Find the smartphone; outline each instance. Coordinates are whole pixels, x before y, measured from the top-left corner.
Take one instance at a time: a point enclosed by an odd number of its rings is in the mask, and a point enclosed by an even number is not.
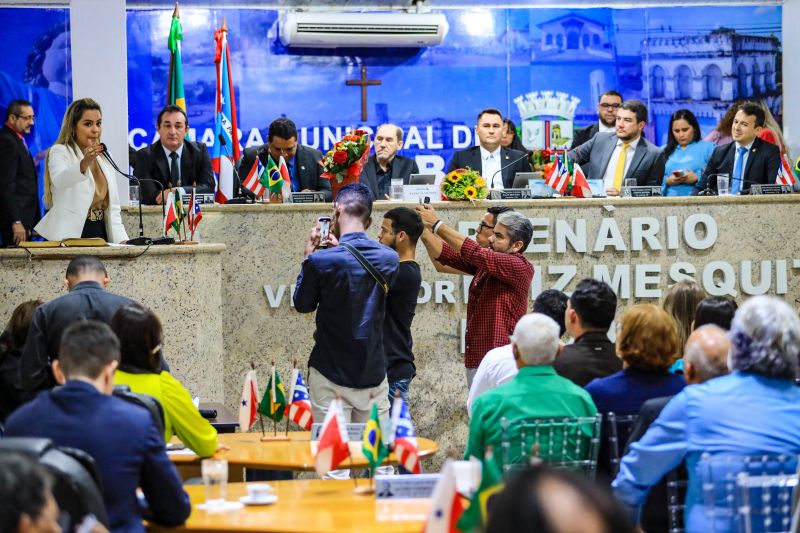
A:
[[[421,205],[430,203],[430,197],[426,196],[425,195],[424,200],[421,196],[419,199],[419,204]]]
[[[319,217],[318,221],[320,229],[320,241],[319,248],[327,248],[328,246],[327,240],[329,235],[330,230],[331,218],[329,217]]]

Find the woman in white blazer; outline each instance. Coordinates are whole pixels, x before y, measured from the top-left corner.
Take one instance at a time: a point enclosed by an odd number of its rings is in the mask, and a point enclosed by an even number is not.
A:
[[[63,120],[61,130],[55,144],[48,150],[44,180],[44,202],[48,211],[35,227],[37,233],[49,241],[83,237],[100,237],[109,242],[119,243],[129,240],[122,223],[114,170],[103,156],[103,147],[100,143],[102,131],[102,116],[99,104],[92,99],[84,98],[70,103]]]

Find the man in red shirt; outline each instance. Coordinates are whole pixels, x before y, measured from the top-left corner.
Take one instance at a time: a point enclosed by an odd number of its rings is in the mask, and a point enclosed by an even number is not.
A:
[[[481,360],[489,350],[507,344],[517,322],[527,312],[529,293],[534,271],[533,265],[522,255],[532,237],[532,226],[529,220],[518,212],[508,211],[498,216],[487,248],[482,248],[475,242],[439,220],[433,208],[428,204],[417,207],[425,226],[422,240],[431,259],[474,276],[469,288],[467,314],[465,357],[467,383],[469,387]]]

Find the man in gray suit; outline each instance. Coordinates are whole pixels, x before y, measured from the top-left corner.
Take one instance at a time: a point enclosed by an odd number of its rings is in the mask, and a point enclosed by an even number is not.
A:
[[[665,161],[661,149],[649,143],[642,135],[647,119],[647,109],[643,103],[637,100],[628,100],[623,103],[617,113],[615,133],[597,133],[594,137],[571,152],[571,157],[580,164],[588,179],[602,179],[607,196],[618,196],[625,179],[636,179],[638,186],[662,184],[665,168]]]
[[[371,192],[374,200],[383,200],[390,192],[392,179],[402,179],[404,184],[408,184],[410,180],[410,174],[419,174],[419,169],[415,160],[396,154],[403,145],[403,129],[393,124],[383,124],[377,128],[374,139],[374,154],[370,156],[362,171],[360,178],[361,183],[367,185]]]

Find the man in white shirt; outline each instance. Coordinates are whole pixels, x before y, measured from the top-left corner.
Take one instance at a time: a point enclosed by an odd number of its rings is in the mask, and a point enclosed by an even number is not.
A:
[[[617,112],[621,107],[623,100],[621,94],[614,90],[610,90],[603,93],[600,98],[597,109],[598,117],[597,121],[583,128],[575,130],[571,150],[590,140],[597,132],[606,133],[614,132],[616,128],[616,118]]]
[[[517,172],[531,172],[530,164],[524,152],[505,148],[499,144],[505,127],[502,115],[498,109],[487,108],[479,113],[475,128],[475,132],[479,142],[478,146],[456,152],[450,162],[448,173],[456,169],[468,167],[479,172],[491,189],[511,188]]]

